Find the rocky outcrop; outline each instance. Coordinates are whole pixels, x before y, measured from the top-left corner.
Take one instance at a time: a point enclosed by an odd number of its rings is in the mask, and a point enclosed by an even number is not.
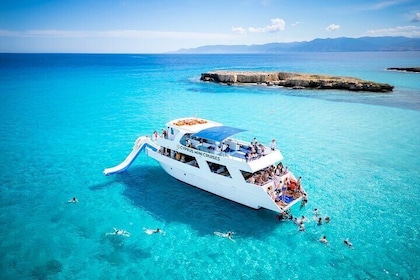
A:
[[[391,67],[386,69],[389,70],[404,71],[409,72],[420,72],[420,67]]]
[[[204,81],[222,83],[230,85],[235,84],[264,84],[270,86],[280,86],[298,89],[336,89],[354,91],[385,92],[392,92],[394,87],[388,84],[366,81],[356,78],[324,75],[304,74],[284,72],[256,72],[234,71],[214,71],[216,72],[201,73],[201,80]]]

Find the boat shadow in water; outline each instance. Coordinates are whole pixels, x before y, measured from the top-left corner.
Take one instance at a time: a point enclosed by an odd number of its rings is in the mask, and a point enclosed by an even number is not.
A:
[[[254,238],[258,237],[262,238],[280,226],[286,226],[276,219],[276,213],[263,209],[255,210],[183,183],[168,175],[159,166],[144,166],[140,167],[134,167],[122,174],[115,175],[115,181],[127,186],[123,193],[136,207],[142,208],[150,213],[162,222],[169,223],[177,222],[189,225],[201,235],[213,234],[214,231],[233,231],[245,237],[250,236]]]

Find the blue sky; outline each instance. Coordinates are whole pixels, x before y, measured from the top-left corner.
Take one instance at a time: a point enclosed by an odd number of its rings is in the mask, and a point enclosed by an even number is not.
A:
[[[420,0],[386,0],[382,1],[360,0],[345,1],[335,0],[214,0],[210,1],[194,0],[57,0],[1,0],[0,5],[0,52],[44,52],[131,53],[159,53],[177,50],[181,48],[192,48],[204,45],[229,45],[244,44],[248,45],[281,42],[309,41],[316,38],[357,37],[368,36],[397,36],[420,37]]]

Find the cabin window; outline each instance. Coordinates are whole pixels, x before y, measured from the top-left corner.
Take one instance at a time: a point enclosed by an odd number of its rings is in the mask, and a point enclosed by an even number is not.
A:
[[[255,184],[261,186],[273,181],[274,173],[273,174],[273,169],[272,167],[268,167],[266,168],[258,171],[254,173],[250,173],[245,171],[240,170],[245,180],[249,183]]]
[[[190,134],[186,134],[181,138],[180,142],[182,145],[202,151],[213,154],[219,154],[220,151],[219,142],[201,138],[196,137]]]
[[[189,165],[195,167],[199,168],[199,166],[195,157],[185,154],[177,152],[176,152],[174,156],[174,159],[181,162]]]
[[[206,161],[212,173],[214,173],[227,177],[231,177],[231,176],[226,166],[225,165],[221,165],[216,163]]]
[[[161,147],[159,151],[161,154],[170,157],[168,156],[174,157],[170,155],[173,153],[171,151],[171,149],[165,147]]]
[[[242,175],[244,179],[244,180],[248,181],[250,178],[251,177],[253,176],[253,173],[252,173],[245,171],[240,170]]]
[[[191,141],[191,134],[190,134],[186,133],[188,134],[183,135],[180,141],[181,144],[188,147],[193,147],[193,145],[191,144],[195,143]]]

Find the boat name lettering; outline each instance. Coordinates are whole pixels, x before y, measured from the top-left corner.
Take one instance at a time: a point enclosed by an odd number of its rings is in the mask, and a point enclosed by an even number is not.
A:
[[[184,150],[194,154],[198,155],[212,159],[219,161],[220,161],[220,157],[216,155],[211,154],[203,152],[199,150],[194,149],[183,146],[179,146],[180,150]]]

